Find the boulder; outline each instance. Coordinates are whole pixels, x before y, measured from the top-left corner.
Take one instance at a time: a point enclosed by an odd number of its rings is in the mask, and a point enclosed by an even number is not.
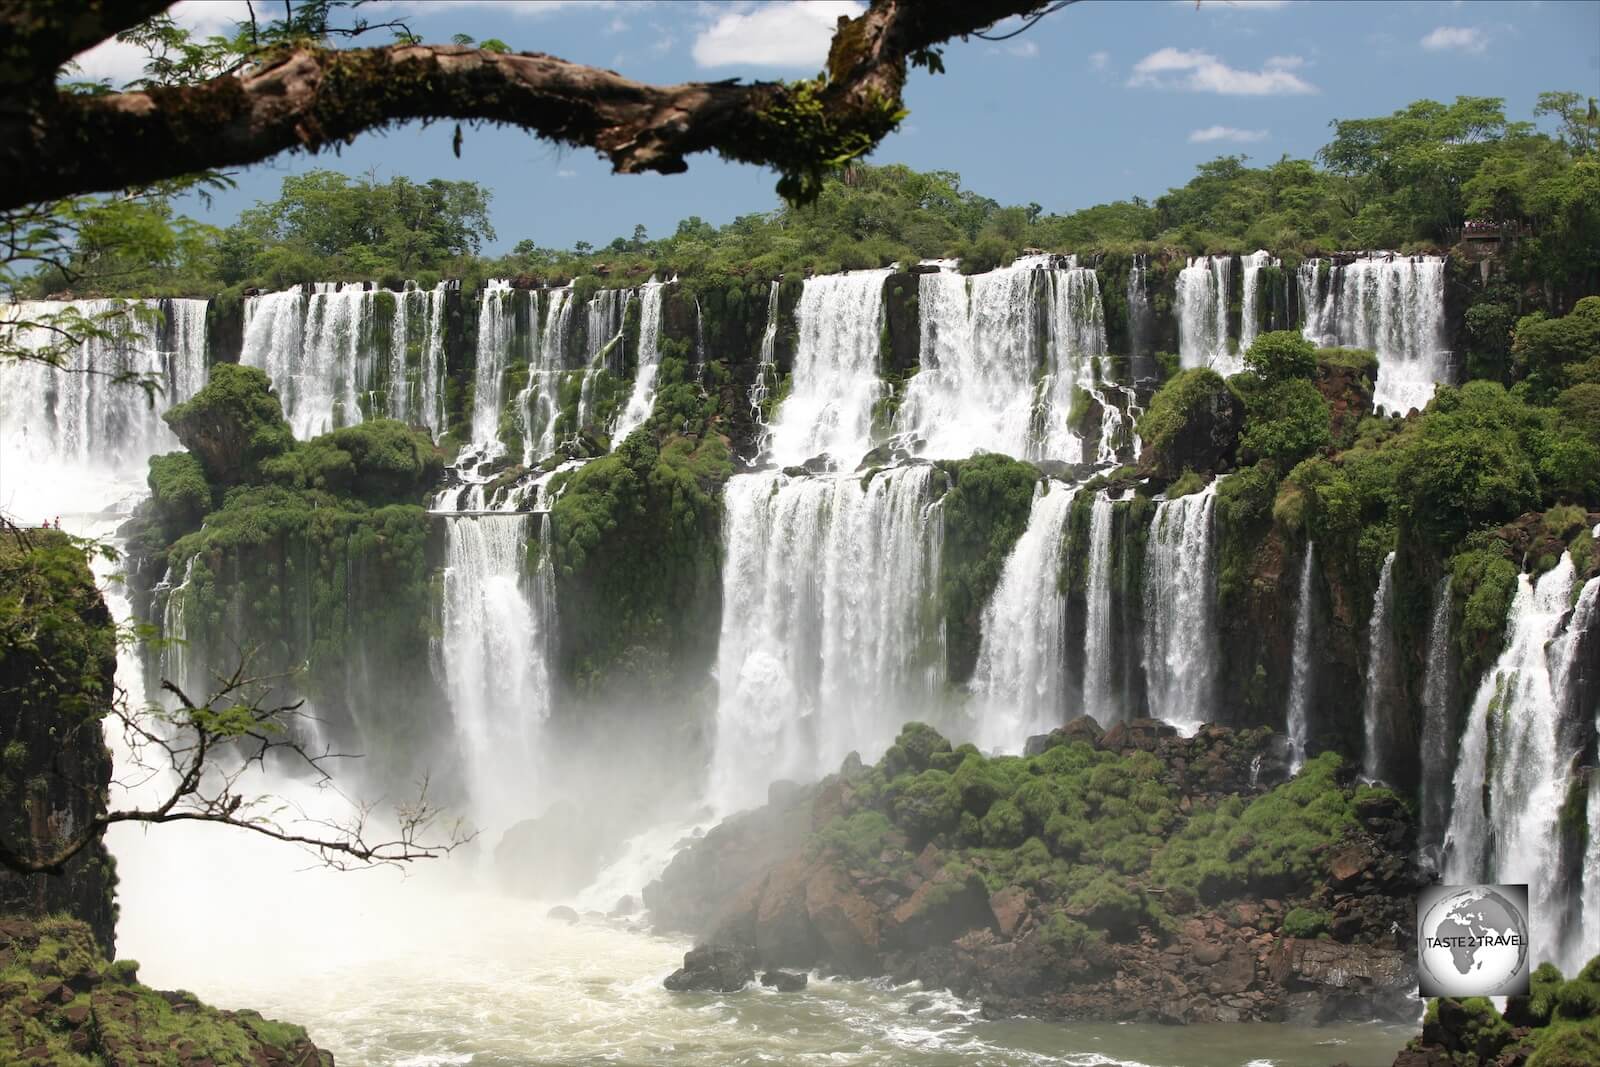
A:
[[[574,925],[580,921],[580,917],[576,910],[568,906],[558,905],[550,909],[546,914],[546,918],[553,921],[567,922]]]
[[[563,802],[553,806],[536,818],[521,821],[506,831],[494,852],[495,872],[506,891],[518,896],[547,899],[572,895],[592,883],[608,857],[597,847],[595,829],[575,805]]]
[[[812,926],[824,945],[828,962],[843,973],[853,976],[867,976],[877,973],[879,966],[879,919],[877,911],[857,890],[844,874],[833,867],[824,865],[816,869],[806,884],[805,895],[807,910]]]
[[[809,975],[805,973],[780,970],[768,970],[761,975],[761,982],[762,986],[775,989],[781,992],[789,993],[802,991],[807,987]]]
[[[755,979],[755,972],[748,953],[742,949],[722,946],[699,946],[685,954],[683,966],[663,980],[664,987],[673,992],[738,992]]]
[[[807,904],[807,883],[811,874],[811,865],[803,855],[798,855],[776,866],[767,879],[757,905],[754,924],[754,942],[758,958],[764,963],[809,967],[817,961],[817,939],[812,927]]]
[[[1017,886],[1009,886],[992,894],[988,900],[995,927],[1002,937],[1009,939],[1015,936],[1029,910],[1026,890]]]
[[[608,914],[608,918],[623,918],[635,914],[637,910],[637,902],[632,895],[624,895],[618,900],[613,908]]]
[[[942,869],[932,878],[924,882],[891,912],[883,937],[896,946],[915,951],[950,941],[974,929],[987,929],[993,925],[989,895],[979,874],[970,868],[956,872]]]
[[[1412,993],[1417,981],[1414,952],[1318,940],[1283,938],[1267,961],[1267,977],[1290,993],[1285,1005],[1291,1018],[1317,1022],[1379,1018],[1404,1022],[1414,1021],[1420,1006]]]

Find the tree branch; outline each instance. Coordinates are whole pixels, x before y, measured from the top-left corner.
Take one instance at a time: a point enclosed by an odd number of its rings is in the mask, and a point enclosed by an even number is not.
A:
[[[857,20],[841,20],[830,51],[827,76],[816,82],[739,84],[735,81],[656,86],[540,53],[505,54],[460,46],[401,45],[341,50],[307,44],[281,49],[238,76],[226,75],[195,85],[98,95],[51,92],[35,96],[22,112],[0,113],[0,171],[7,175],[0,208],[83,192],[120,188],[205,169],[250,164],[294,148],[315,151],[406,120],[456,119],[518,126],[551,141],[600,151],[618,173],[683,172],[691,154],[713,150],[731,159],[772,166],[782,174],[781,193],[803,199],[825,170],[869,152],[904,116],[901,98],[908,61],[928,63],[934,45],[1045,6],[1040,0],[878,0]]]

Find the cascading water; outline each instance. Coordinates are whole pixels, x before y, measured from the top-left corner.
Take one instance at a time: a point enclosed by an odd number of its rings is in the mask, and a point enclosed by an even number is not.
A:
[[[1010,266],[968,278],[947,269],[924,274],[918,280],[918,309],[921,340],[921,369],[911,378],[895,422],[895,434],[913,444],[920,442],[919,453],[939,458],[963,457],[985,450],[1017,455],[1030,454],[1033,396],[1039,348],[1039,286],[1049,284],[1039,257],[1022,257]]]
[[[1575,626],[1593,625],[1600,584],[1591,579],[1579,600],[1589,602],[1583,618],[1571,611],[1575,571],[1571,555],[1564,555],[1559,564],[1536,580],[1519,574],[1517,591],[1507,617],[1505,648],[1479,687],[1461,736],[1445,850],[1445,881],[1523,883],[1530,885],[1535,960],[1551,959],[1570,974],[1594,948],[1558,938],[1569,885],[1558,863],[1561,812],[1568,798],[1569,776],[1577,753],[1562,743],[1562,686],[1573,666],[1564,660],[1580,643],[1557,640]]]
[[[1444,259],[1436,256],[1401,256],[1391,253],[1379,253],[1334,266],[1323,260],[1305,260],[1298,273],[1306,337],[1319,345],[1360,347],[1375,351],[1380,364],[1374,392],[1374,409],[1397,414],[1427,406],[1436,384],[1452,380],[1451,354],[1446,348],[1444,313]]]
[[[1068,269],[1051,270],[1046,379],[1040,386],[1045,401],[1037,417],[1042,428],[1030,453],[1037,458],[1055,458],[1070,461],[1084,460],[1082,439],[1073,425],[1080,415],[1075,409],[1081,394],[1101,406],[1101,421],[1096,463],[1113,466],[1118,460],[1117,447],[1124,442],[1124,415],[1102,385],[1101,372],[1107,349],[1103,306],[1097,276],[1092,269],[1076,267],[1075,259]]]
[[[0,507],[17,513],[22,506],[38,511],[25,517],[36,520],[62,512],[99,511],[115,500],[105,482],[143,484],[148,457],[179,447],[160,413],[191,396],[203,383],[206,372],[205,327],[207,301],[174,299],[143,301],[88,300],[74,302],[32,301],[0,306],[0,327],[18,347],[61,359],[61,369],[28,359],[0,360],[0,462],[5,484]],[[153,404],[141,388],[113,380],[122,373],[153,379],[159,391]],[[64,352],[57,351],[62,334],[28,325],[53,323],[84,339]],[[98,327],[87,331],[69,321],[74,314]]]
[[[623,335],[627,308],[636,294],[630,289],[600,289],[592,296],[587,307],[586,322],[587,355],[585,371],[581,383],[574,432],[591,424],[594,382],[601,371],[606,370],[620,378],[624,373]],[[645,341],[641,335],[641,358]]]
[[[1150,348],[1153,329],[1153,311],[1150,304],[1147,288],[1147,258],[1141,254],[1135,254],[1128,273],[1125,294],[1127,309],[1128,334],[1135,380],[1146,377],[1153,372]]]
[[[1454,766],[1456,734],[1452,713],[1455,664],[1451,655],[1451,577],[1447,575],[1440,579],[1434,594],[1434,606],[1429,633],[1422,696],[1423,721],[1420,741],[1421,781],[1419,841],[1424,850],[1436,854],[1442,845],[1450,808],[1450,770]]]
[[[774,462],[784,466],[798,464],[825,453],[840,467],[851,468],[871,447],[872,408],[883,392],[876,368],[884,313],[883,286],[891,271],[883,269],[807,278],[797,308],[798,341],[791,390],[773,425],[772,448]]]
[[[725,486],[723,608],[718,663],[719,690],[710,797],[716,811],[724,814],[760,801],[773,778],[810,779],[834,769],[848,751],[882,751],[906,719],[924,718],[943,681],[943,652],[938,623],[931,615],[942,544],[942,512],[931,494],[934,467],[916,464],[879,472],[864,487],[859,476],[793,477],[777,472],[735,476]]]
[[[1062,536],[1077,490],[1045,478],[1036,486],[1027,526],[1007,558],[998,585],[983,613],[982,641],[971,684],[974,743],[987,750],[1020,751],[1027,738],[1060,724],[1065,716],[1065,650],[1067,601],[1061,590]]]
[[[1176,279],[1175,312],[1178,317],[1180,361],[1183,368],[1209,367],[1226,377],[1242,370],[1242,361],[1230,349],[1228,330],[1229,285],[1232,265],[1231,256],[1190,257]]]
[[[655,382],[659,365],[659,346],[663,289],[663,284],[652,281],[647,283],[640,289],[640,338],[635,382],[628,403],[619,416],[612,434],[613,447],[625,440],[628,435],[647,420],[652,412],[655,398]]]
[[[1240,356],[1247,351],[1258,334],[1261,316],[1260,301],[1262,283],[1260,272],[1265,267],[1278,267],[1280,262],[1263,249],[1242,257],[1241,329],[1239,343]]]
[[[1106,726],[1125,717],[1126,709],[1121,706],[1113,679],[1112,626],[1112,531],[1114,512],[1113,501],[1102,491],[1094,497],[1091,508],[1089,550],[1087,559],[1084,658],[1084,710]]]
[[[485,447],[497,441],[503,397],[504,374],[510,352],[513,329],[512,291],[508,280],[489,280],[480,292],[475,357],[474,386],[471,434],[474,443]]]
[[[561,375],[566,368],[566,348],[574,306],[571,288],[549,289],[543,329],[529,329],[534,346],[529,356],[526,385],[517,399],[516,406],[523,419],[523,464],[528,467],[553,451],[556,444],[555,425],[559,409],[559,391]]]
[[[509,515],[448,518],[439,643],[446,689],[466,767],[472,806],[479,825],[507,825],[538,812],[530,806],[536,797],[522,784],[535,779],[544,754],[538,741],[550,708],[549,646],[554,626],[554,599],[551,591],[547,516]],[[537,564],[529,571],[527,542],[530,523],[537,524],[540,547]]]
[[[772,433],[765,408],[773,381],[777,376],[776,345],[779,320],[780,281],[774,280],[770,285],[766,320],[759,351],[755,378],[750,388],[749,399],[752,421],[755,425],[754,450],[757,457],[766,453],[770,446]]]
[[[437,438],[445,427],[444,399],[446,300],[451,283],[441,283],[432,289],[422,290],[409,283],[405,291],[397,295],[391,335],[391,354],[388,378],[388,417],[425,427]],[[413,341],[413,323],[418,327]],[[412,350],[416,356],[413,370]]]
[[[1387,740],[1390,733],[1389,717],[1393,709],[1389,706],[1396,684],[1397,655],[1392,627],[1392,570],[1396,555],[1392,550],[1384,560],[1374,598],[1369,630],[1368,662],[1363,710],[1364,745],[1363,750],[1363,774],[1369,781],[1382,781],[1390,770]]]
[[[263,369],[271,379],[295,436],[301,440],[362,420],[358,395],[365,391],[373,358],[367,292],[360,284],[341,286],[319,283],[308,296],[300,288],[246,299],[241,363]]]
[[[1314,651],[1312,646],[1314,615],[1315,545],[1308,541],[1303,557],[1299,579],[1292,661],[1291,687],[1287,723],[1291,773],[1297,773],[1306,761],[1309,739],[1309,713],[1313,692]]]
[[[1217,666],[1216,629],[1214,618],[1215,580],[1212,538],[1216,480],[1202,491],[1159,504],[1150,526],[1147,548],[1144,600],[1146,626],[1144,656],[1151,714],[1190,734],[1212,715]]]

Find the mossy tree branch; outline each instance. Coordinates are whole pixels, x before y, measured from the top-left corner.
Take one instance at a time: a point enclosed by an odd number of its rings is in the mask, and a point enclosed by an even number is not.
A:
[[[741,84],[735,81],[656,86],[540,53],[509,54],[466,47],[410,44],[341,50],[310,42],[276,48],[243,71],[191,85],[95,95],[59,91],[53,86],[61,48],[46,49],[29,73],[25,41],[36,39],[41,20],[73,25],[72,49],[78,52],[160,6],[138,0],[104,0],[90,5],[97,17],[76,21],[62,1],[46,0],[26,16],[0,9],[0,82],[30,87],[0,111],[1,210],[43,200],[152,182],[198,171],[254,163],[291,149],[317,150],[407,120],[451,119],[518,126],[550,141],[598,150],[619,173],[681,173],[690,154],[713,151],[731,159],[774,167],[781,173],[780,191],[793,200],[810,197],[827,169],[865,154],[895,128],[905,113],[901,97],[909,63],[939,67],[938,44],[1046,6],[1039,0],[878,0],[859,18],[839,22],[823,77],[810,82]]]

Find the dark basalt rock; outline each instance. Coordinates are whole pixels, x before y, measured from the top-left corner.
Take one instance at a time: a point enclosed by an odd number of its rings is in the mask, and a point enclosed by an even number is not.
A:
[[[560,921],[575,924],[580,921],[580,917],[576,910],[568,906],[558,905],[550,909],[546,914],[546,918],[553,921]]]
[[[807,986],[809,977],[807,973],[778,970],[768,970],[761,975],[761,982],[762,986],[776,989],[780,992],[790,993],[803,991]]]
[[[748,954],[743,949],[714,946],[699,946],[685,954],[683,967],[667,977],[663,983],[668,990],[676,992],[720,992],[727,993],[740,991],[755,978],[755,971]]]

